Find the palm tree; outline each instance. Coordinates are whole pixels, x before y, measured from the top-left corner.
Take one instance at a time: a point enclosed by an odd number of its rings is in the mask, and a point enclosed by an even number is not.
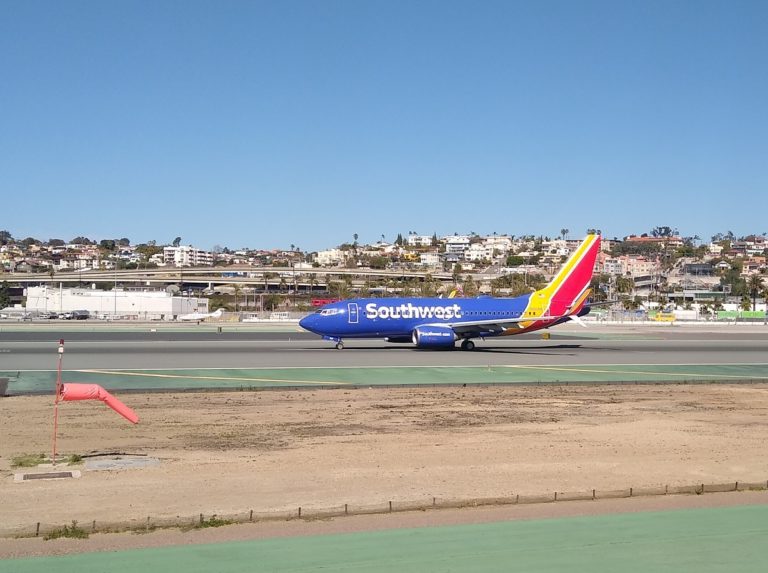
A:
[[[569,232],[569,229],[565,228],[560,229],[560,233],[562,237],[563,241],[565,239]]]
[[[242,292],[242,288],[239,284],[235,283],[232,286],[233,288],[235,308],[235,312],[239,312],[239,296]]]
[[[756,309],[756,300],[758,295],[762,290],[763,286],[762,283],[763,281],[761,276],[757,274],[753,274],[750,278],[747,285],[748,290],[752,297],[752,310],[755,311]]]

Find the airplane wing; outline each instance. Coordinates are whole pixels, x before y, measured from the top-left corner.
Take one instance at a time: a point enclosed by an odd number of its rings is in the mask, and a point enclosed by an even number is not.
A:
[[[429,324],[424,326],[435,326],[449,327],[458,335],[486,332],[500,333],[511,328],[522,328],[519,323],[530,322],[540,322],[538,321],[554,322],[563,318],[569,318],[573,316],[572,314],[565,314],[561,315],[544,315],[536,317],[529,317],[507,318],[479,320]]]

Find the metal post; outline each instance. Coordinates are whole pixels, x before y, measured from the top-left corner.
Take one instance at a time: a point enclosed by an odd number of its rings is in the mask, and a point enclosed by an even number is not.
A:
[[[55,467],[56,462],[57,446],[56,439],[57,441],[58,411],[58,405],[60,398],[62,383],[62,362],[64,350],[64,339],[59,339],[58,356],[57,377],[56,381],[54,403],[54,417],[52,443],[52,463]]]

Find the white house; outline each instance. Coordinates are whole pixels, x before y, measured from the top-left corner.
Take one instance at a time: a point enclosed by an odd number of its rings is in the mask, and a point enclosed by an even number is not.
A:
[[[327,249],[329,250],[318,251],[315,257],[315,261],[322,266],[334,266],[343,263],[346,257],[346,253],[339,249]]]

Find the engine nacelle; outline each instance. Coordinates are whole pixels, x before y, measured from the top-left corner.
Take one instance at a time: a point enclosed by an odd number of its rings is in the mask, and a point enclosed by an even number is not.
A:
[[[446,348],[453,347],[455,341],[457,337],[451,328],[440,326],[420,326],[414,329],[412,336],[413,343],[419,348]]]

